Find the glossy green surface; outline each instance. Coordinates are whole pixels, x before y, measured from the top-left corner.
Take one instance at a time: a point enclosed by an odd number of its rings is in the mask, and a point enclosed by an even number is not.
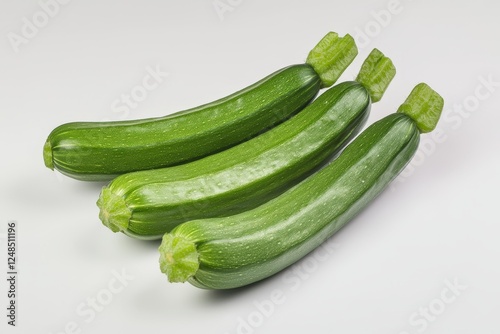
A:
[[[370,108],[370,96],[363,86],[355,82],[345,82],[330,88],[295,116],[263,134],[230,149],[190,163],[178,166],[156,170],[131,173],[120,176],[103,189],[98,204],[101,210],[100,217],[104,224],[114,231],[120,230],[133,237],[145,239],[156,239],[183,222],[200,218],[224,216],[241,212],[258,206],[273,198],[300,181],[324,164],[346,144],[349,139],[360,131],[368,116]],[[123,202],[130,211],[129,216],[123,214],[122,205],[117,206],[116,202]]]
[[[76,179],[92,181],[99,180],[109,180],[116,176],[127,172],[171,166],[195,160],[220,151],[240,143],[274,126],[299,111],[313,99],[320,89],[321,80],[312,67],[306,64],[301,64],[288,67],[278,71],[256,83],[223,99],[195,108],[158,118],[113,122],[85,122],[67,123],[56,128],[50,134],[44,147],[44,161],[46,166]]]
[[[226,289],[239,287],[258,281],[274,274],[295,262],[314,249],[348,222],[373,199],[399,174],[415,153],[419,142],[419,130],[411,118],[403,114],[392,114],[368,127],[329,165],[279,196],[256,208],[233,216],[189,221],[179,226],[164,237],[165,242],[174,240],[183,245],[181,252],[187,250],[189,242],[197,247],[190,247],[190,259],[198,257],[199,269],[185,268],[189,273],[182,272],[182,260],[169,264],[176,266],[171,272],[170,282],[183,281],[185,277],[191,277],[187,280],[197,287],[213,289]],[[177,250],[170,242],[170,248],[163,243],[159,252],[175,254]],[[161,263],[164,273],[166,264],[162,253]],[[183,273],[178,276],[171,273],[179,270]]]

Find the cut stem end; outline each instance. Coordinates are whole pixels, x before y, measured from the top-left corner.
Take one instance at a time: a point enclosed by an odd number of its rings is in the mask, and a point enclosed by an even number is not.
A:
[[[47,140],[44,145],[43,152],[43,157],[45,166],[52,170],[54,170],[53,157],[52,153],[52,149],[51,144],[49,140]]]
[[[437,125],[444,106],[444,100],[440,95],[425,83],[419,83],[412,91],[404,103],[399,107],[398,112],[403,113],[407,115],[414,120],[421,133],[427,133],[433,131]]]
[[[194,242],[185,239],[185,238],[168,233],[163,236],[162,242],[159,248],[160,256],[159,262],[161,271],[166,274],[170,282],[186,282],[191,277],[195,275],[199,267],[199,255]]]
[[[113,193],[109,187],[103,187],[96,205],[100,208],[99,217],[103,224],[114,232],[124,231],[128,229],[129,223],[131,216],[131,211],[127,206],[124,199],[120,196]]]
[[[372,102],[378,102],[382,98],[390,83],[396,74],[396,69],[391,60],[382,53],[382,52],[375,48],[371,52],[364,62],[356,79],[356,81],[362,84],[367,89],[370,94]]]
[[[312,66],[322,81],[322,87],[329,87],[334,84],[358,54],[358,50],[354,40],[348,33],[343,37],[339,37],[337,33],[333,32],[329,32],[320,41],[310,52],[307,58],[306,63]]]

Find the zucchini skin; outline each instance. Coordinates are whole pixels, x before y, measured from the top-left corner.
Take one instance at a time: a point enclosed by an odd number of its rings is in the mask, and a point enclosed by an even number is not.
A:
[[[156,170],[135,172],[120,176],[103,189],[99,205],[101,209],[100,217],[107,226],[113,229],[106,220],[110,216],[106,213],[113,203],[105,203],[108,198],[120,197],[130,212],[130,217],[123,232],[130,236],[141,239],[158,239],[178,225],[189,220],[232,215],[258,206],[277,196],[309,175],[328,161],[355,135],[361,130],[368,117],[371,104],[369,92],[358,82],[344,82],[327,90],[312,103],[296,115],[269,131],[244,143],[214,155],[187,164]]]
[[[276,198],[254,209],[233,216],[190,221],[180,225],[163,238],[175,238],[195,245],[198,255],[199,269],[187,280],[195,286],[208,289],[226,289],[239,287],[261,280],[274,274],[297,261],[313,250],[347,223],[388,185],[402,170],[408,163],[416,151],[419,143],[419,131],[413,120],[404,114],[392,114],[373,124],[352,141],[336,159],[323,169]]]
[[[49,135],[44,148],[44,160],[47,167],[56,169],[68,176],[76,179],[88,181],[105,181],[128,172],[158,168],[177,165],[198,159],[234,146],[274,126],[299,111],[313,99],[320,89],[321,80],[312,67],[305,63],[284,68],[250,86],[224,98],[201,106],[162,117],[138,120],[107,122],[76,122],[64,124],[54,129]]]

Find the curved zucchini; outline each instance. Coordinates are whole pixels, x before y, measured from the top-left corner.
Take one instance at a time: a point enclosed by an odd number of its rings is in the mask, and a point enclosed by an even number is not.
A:
[[[226,289],[239,287],[261,280],[278,272],[306,255],[341,228],[385,188],[404,168],[417,150],[422,124],[417,115],[435,125],[443,106],[442,98],[425,85],[419,85],[409,97],[402,111],[410,110],[411,117],[404,113],[391,114],[370,126],[348,145],[336,160],[323,169],[276,198],[254,209],[233,216],[189,221],[179,226],[164,236],[160,248],[160,267],[171,282],[189,282],[198,287],[212,289]]]
[[[102,190],[98,204],[100,208],[100,218],[104,224],[114,231],[122,231],[131,236],[143,239],[158,239],[182,222],[198,218],[213,217],[232,214],[260,205],[283,191],[292,184],[299,181],[313,169],[325,162],[331,155],[338,151],[349,138],[360,130],[368,116],[370,107],[370,97],[365,88],[356,82],[346,82],[331,88],[297,115],[265,133],[248,141],[227,150],[187,164],[157,170],[143,171],[125,174],[118,177]]]
[[[97,204],[100,208],[99,216],[105,226],[116,232],[121,231],[130,236],[142,239],[160,239],[162,235],[181,223],[194,219],[225,216],[238,213],[258,206],[275,197],[303,179],[316,169],[323,165],[360,131],[368,116],[370,108],[370,94],[362,84],[355,82],[345,82],[330,88],[298,114],[280,125],[257,137],[227,150],[187,164],[156,170],[135,172],[119,176],[103,189]],[[374,69],[372,75],[379,76],[378,70]],[[393,76],[385,84],[386,89]],[[391,73],[395,73],[392,66]]]
[[[294,65],[280,70],[252,85],[229,96],[202,106],[162,117],[138,120],[111,122],[79,122],[63,124],[50,133],[44,147],[44,159],[45,165],[75,179],[91,181],[102,180],[109,180],[123,173],[177,165],[195,160],[226,149],[259,134],[288,118],[300,110],[312,100],[322,86],[331,85],[331,77],[327,82],[321,81],[325,71],[329,73],[333,71],[335,81],[358,53],[351,35],[340,38],[334,33],[334,38],[322,43],[331,46],[320,60],[310,64]],[[333,64],[332,59],[339,59]],[[324,67],[319,68],[318,63]]]

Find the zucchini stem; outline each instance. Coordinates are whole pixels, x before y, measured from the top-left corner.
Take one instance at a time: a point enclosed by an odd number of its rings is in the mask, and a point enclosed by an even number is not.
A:
[[[131,211],[127,206],[124,199],[122,197],[115,194],[112,191],[109,187],[103,187],[96,205],[100,208],[99,217],[103,224],[114,232],[124,231],[128,229],[129,223],[131,216]]]
[[[427,133],[434,130],[438,122],[444,106],[444,100],[440,95],[425,83],[421,83],[414,87],[414,88],[406,100],[399,108],[397,112],[405,114],[414,120],[421,133]]]
[[[51,144],[49,140],[47,140],[44,145],[43,152],[44,165],[52,170],[54,170],[53,157],[52,153],[52,149]]]
[[[362,84],[369,92],[373,103],[378,102],[382,97],[396,73],[396,70],[391,60],[382,53],[382,52],[375,48],[371,52],[364,62],[356,79],[356,81]]]
[[[333,85],[358,54],[358,50],[353,37],[347,34],[343,37],[339,37],[337,33],[333,32],[328,32],[310,52],[307,58],[306,63],[312,66],[321,79],[323,88]]]
[[[159,262],[161,271],[167,275],[169,282],[186,282],[191,277],[195,275],[199,267],[199,255],[194,243],[183,238],[168,233],[163,236],[162,242],[159,248],[160,256]]]

